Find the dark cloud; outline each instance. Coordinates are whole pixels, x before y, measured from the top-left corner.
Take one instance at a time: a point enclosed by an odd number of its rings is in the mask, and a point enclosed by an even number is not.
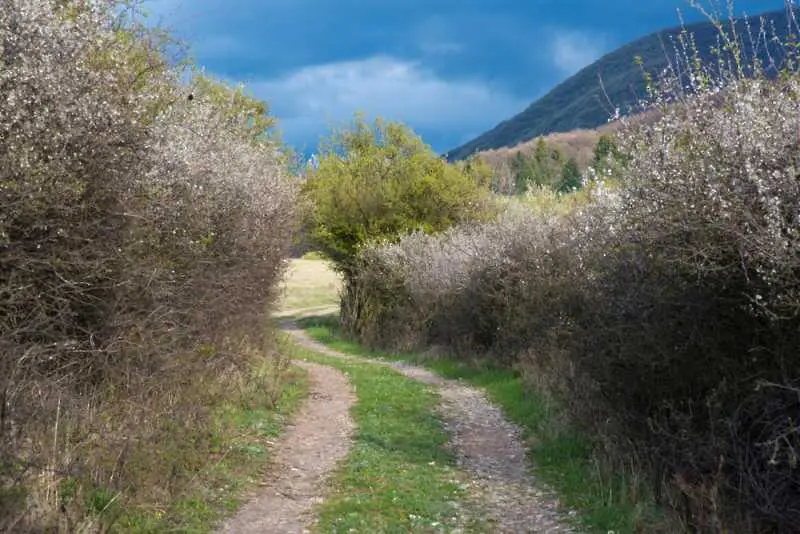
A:
[[[228,79],[250,83],[258,96],[268,99],[283,124],[287,141],[311,147],[325,131],[325,121],[350,117],[356,109],[405,121],[421,133],[440,151],[459,144],[466,135],[477,134],[504,119],[601,54],[652,31],[679,23],[676,10],[681,7],[688,22],[702,17],[680,0],[616,0],[608,3],[591,0],[383,0],[369,3],[362,0],[146,0],[145,5],[163,22],[191,45],[198,62],[212,73]],[[738,0],[737,9],[755,13],[782,7],[781,0]]]

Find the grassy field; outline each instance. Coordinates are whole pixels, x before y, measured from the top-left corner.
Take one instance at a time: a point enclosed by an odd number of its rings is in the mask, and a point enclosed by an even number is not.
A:
[[[433,388],[405,377],[392,369],[377,365],[323,356],[295,345],[286,339],[282,350],[294,357],[332,366],[344,372],[354,386],[358,400],[352,412],[357,428],[353,448],[330,481],[330,496],[317,510],[319,521],[316,531],[324,533],[370,532],[381,533],[419,532],[417,533],[456,532],[487,533],[486,526],[470,517],[471,507],[467,505],[467,484],[463,474],[454,467],[454,459],[445,447],[448,437],[435,411],[440,399]]]
[[[529,446],[529,453],[537,477],[557,490],[564,505],[580,512],[582,521],[589,531],[602,533],[675,532],[666,527],[648,491],[644,489],[641,481],[618,470],[613,471],[597,465],[592,459],[590,444],[566,424],[556,407],[525,385],[521,376],[513,370],[470,364],[447,358],[428,360],[413,354],[393,354],[371,351],[342,337],[339,332],[336,315],[302,319],[298,322],[314,339],[338,351],[363,357],[411,361],[423,365],[448,378],[461,379],[471,385],[484,389],[491,400],[501,407],[508,418],[522,427]],[[312,267],[317,272],[322,266],[317,265]],[[407,397],[399,402],[408,402]]]
[[[279,309],[278,314],[290,313],[294,310],[309,308],[321,308],[335,306],[339,303],[338,294],[340,286],[340,277],[330,268],[328,263],[322,260],[314,259],[294,259],[291,263],[285,279],[281,287],[283,295]]]

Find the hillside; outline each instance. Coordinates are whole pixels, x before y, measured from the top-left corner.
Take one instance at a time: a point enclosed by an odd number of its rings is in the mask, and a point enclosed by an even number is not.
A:
[[[540,138],[550,147],[559,149],[566,159],[573,158],[581,169],[585,168],[592,159],[594,149],[601,135],[615,132],[619,123],[615,122],[601,126],[595,129],[579,129],[567,132],[555,132],[532,139],[510,147],[492,148],[476,152],[477,156],[494,167],[508,161],[519,152],[527,156],[532,155]]]
[[[661,73],[674,58],[678,35],[684,30],[680,26],[648,35],[607,54],[560,84],[520,113],[469,142],[446,153],[447,160],[454,161],[463,159],[479,151],[514,146],[539,136],[552,133],[595,128],[606,123],[617,107],[624,113],[632,111],[645,94],[642,68],[649,73]],[[705,65],[717,62],[710,51],[718,43],[718,31],[709,21],[689,25],[683,28],[692,35]],[[788,13],[782,10],[761,15],[780,39],[788,35],[790,26]],[[745,57],[751,57],[756,49],[759,57],[768,58],[763,42],[759,46],[743,45]],[[737,35],[748,35],[745,20],[740,18],[736,23]],[[781,56],[777,45],[771,43],[769,53],[775,58]],[[749,22],[754,32],[761,25],[752,16]],[[635,63],[636,57],[641,57],[642,67]]]

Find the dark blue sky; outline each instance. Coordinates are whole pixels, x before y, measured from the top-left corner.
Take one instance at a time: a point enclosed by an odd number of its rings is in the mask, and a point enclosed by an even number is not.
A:
[[[267,101],[278,118],[284,140],[304,152],[311,150],[332,125],[351,119],[355,111],[407,123],[440,153],[457,146],[518,112],[568,76],[613,49],[653,31],[678,24],[678,8],[689,22],[703,18],[683,0],[342,0],[335,2],[320,0],[144,0],[154,22],[160,22],[189,43],[193,57],[212,75],[247,85],[255,95]],[[738,0],[736,12],[758,13],[783,7],[781,0]]]

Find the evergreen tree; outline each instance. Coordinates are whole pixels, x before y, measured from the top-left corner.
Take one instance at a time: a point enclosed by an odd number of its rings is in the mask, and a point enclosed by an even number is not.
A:
[[[594,155],[591,165],[600,175],[609,176],[615,174],[618,169],[626,165],[630,157],[620,152],[617,143],[613,136],[605,134],[599,138],[594,150]]]
[[[517,152],[511,160],[511,169],[514,180],[515,190],[517,194],[521,194],[525,192],[533,181],[536,175],[535,162],[533,159],[528,157],[521,152]]]
[[[575,159],[573,158],[569,158],[562,168],[561,183],[559,188],[559,192],[569,192],[579,190],[582,186],[582,177],[581,172]]]

